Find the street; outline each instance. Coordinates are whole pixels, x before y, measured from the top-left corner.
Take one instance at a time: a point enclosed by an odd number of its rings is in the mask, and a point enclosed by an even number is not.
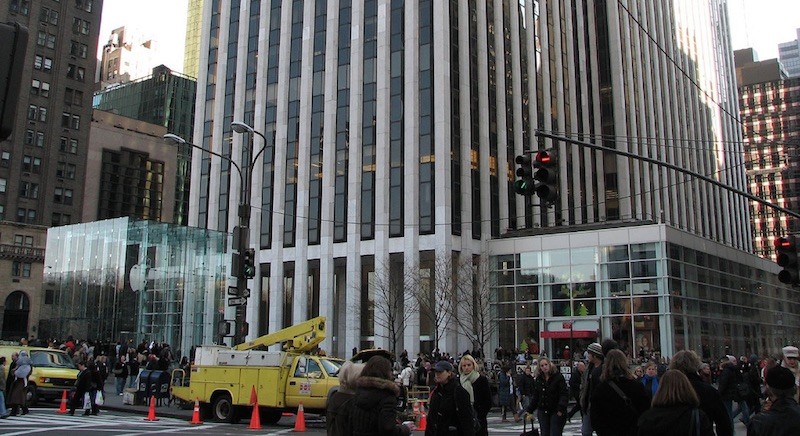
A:
[[[247,419],[237,424],[214,423],[208,422],[201,425],[190,425],[188,420],[168,417],[158,417],[158,421],[150,422],[145,419],[146,415],[139,411],[127,412],[102,410],[99,416],[80,416],[80,410],[73,416],[59,414],[54,406],[32,408],[28,415],[12,417],[0,421],[0,433],[7,436],[32,434],[57,435],[83,435],[88,431],[110,435],[136,436],[156,433],[169,434],[213,435],[239,435],[243,433],[258,435],[273,435],[293,433],[295,416],[285,416],[276,426],[265,426],[260,430],[250,430]],[[489,434],[520,434],[523,429],[522,423],[502,422],[498,413],[492,413],[489,418]],[[324,420],[314,415],[306,415],[307,434],[325,434]],[[580,420],[574,419],[572,423],[568,423],[563,434],[567,436],[580,436]],[[736,435],[744,436],[746,432],[744,425],[736,422]],[[413,433],[421,436],[421,430]]]

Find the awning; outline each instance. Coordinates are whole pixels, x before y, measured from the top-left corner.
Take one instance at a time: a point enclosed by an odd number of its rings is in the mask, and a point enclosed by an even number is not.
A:
[[[597,338],[597,331],[591,330],[559,330],[557,331],[542,331],[540,335],[543,338],[568,339],[571,338]]]

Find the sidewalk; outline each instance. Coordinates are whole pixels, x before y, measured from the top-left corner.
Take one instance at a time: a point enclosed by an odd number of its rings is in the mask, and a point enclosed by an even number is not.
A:
[[[104,405],[100,407],[101,411],[106,410],[117,411],[140,414],[146,416],[149,411],[149,405],[133,405],[123,404],[123,396],[116,394],[115,378],[112,376],[108,378],[104,387]],[[184,410],[177,406],[177,404],[166,405],[166,400],[162,400],[162,406],[155,405],[156,417],[163,417],[179,419],[191,420],[193,409]]]

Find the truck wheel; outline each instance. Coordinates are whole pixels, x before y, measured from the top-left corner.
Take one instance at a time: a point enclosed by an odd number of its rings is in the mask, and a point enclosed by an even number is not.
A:
[[[270,408],[260,408],[260,418],[264,423],[272,425],[277,423],[281,419],[282,415],[282,411]]]
[[[233,423],[235,420],[236,411],[231,399],[231,396],[227,393],[222,393],[215,397],[212,402],[212,417],[215,421],[220,422]]]

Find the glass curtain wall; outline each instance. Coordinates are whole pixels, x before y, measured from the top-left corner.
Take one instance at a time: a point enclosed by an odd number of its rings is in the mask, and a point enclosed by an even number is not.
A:
[[[41,336],[64,339],[68,334],[76,338],[168,342],[179,355],[188,353],[193,345],[217,342],[216,330],[224,312],[229,260],[229,234],[162,223],[120,218],[49,229],[43,287],[54,295],[54,299],[42,306]]]

